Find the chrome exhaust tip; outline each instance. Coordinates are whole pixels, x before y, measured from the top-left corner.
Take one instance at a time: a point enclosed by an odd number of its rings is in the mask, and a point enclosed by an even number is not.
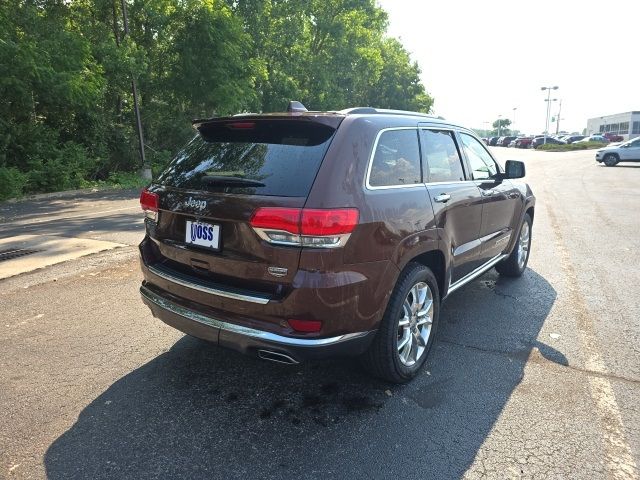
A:
[[[260,349],[258,352],[258,357],[265,360],[291,365],[298,364],[299,362],[290,356],[285,354],[267,350]]]

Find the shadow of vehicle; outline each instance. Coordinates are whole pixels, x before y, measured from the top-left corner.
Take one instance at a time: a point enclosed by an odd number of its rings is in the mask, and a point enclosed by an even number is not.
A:
[[[185,336],[168,351],[115,382],[82,411],[74,425],[50,446],[44,458],[48,478],[322,478],[459,478],[470,466],[513,391],[523,378],[526,361],[535,347],[549,360],[566,365],[564,355],[536,341],[539,331],[557,296],[550,283],[530,269],[520,280],[502,279],[492,272],[453,294],[442,311],[439,339],[423,372],[407,386],[387,385],[365,375],[353,361],[341,360],[291,367],[268,363],[218,348]]]
[[[16,220],[24,221],[26,220],[37,219],[49,214],[54,214],[59,215],[71,210],[75,210],[80,206],[93,206],[96,202],[100,202],[104,209],[110,208],[110,204],[130,200],[138,200],[140,193],[140,188],[134,189],[110,190],[104,190],[93,192],[78,192],[69,197],[63,194],[59,197],[35,199],[26,199],[15,202],[0,202],[0,221],[9,222]]]

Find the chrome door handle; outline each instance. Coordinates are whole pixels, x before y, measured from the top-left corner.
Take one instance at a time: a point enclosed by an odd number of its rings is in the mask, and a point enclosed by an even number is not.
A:
[[[448,202],[451,198],[450,194],[442,193],[434,197],[434,201],[440,203],[444,203]]]

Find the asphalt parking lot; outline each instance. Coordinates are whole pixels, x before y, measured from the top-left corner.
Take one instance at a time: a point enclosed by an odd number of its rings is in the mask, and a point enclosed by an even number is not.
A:
[[[138,297],[140,275],[135,244],[143,234],[135,192],[97,193],[79,198],[0,205],[0,240],[24,233],[115,242],[119,247],[0,280],[0,478],[407,478],[638,478],[640,461],[640,282],[637,253],[640,248],[640,164],[622,164],[612,169],[595,164],[592,152],[547,153],[496,148],[497,158],[525,160],[530,183],[538,199],[529,269],[521,280],[505,280],[492,272],[453,293],[443,308],[438,340],[423,373],[407,386],[393,386],[368,378],[354,361],[342,360],[290,367],[241,356],[178,333],[152,317]]]

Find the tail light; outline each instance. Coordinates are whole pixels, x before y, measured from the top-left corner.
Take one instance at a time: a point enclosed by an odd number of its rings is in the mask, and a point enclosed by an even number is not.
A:
[[[265,207],[256,209],[250,221],[251,226],[262,239],[273,244],[296,246],[324,248],[334,248],[343,246],[358,223],[359,213],[356,208],[333,209],[305,209],[291,208]]]
[[[140,201],[141,207],[144,212],[146,218],[156,221],[157,220],[157,216],[159,201],[159,196],[155,193],[151,192],[144,188],[141,193],[140,197]]]

